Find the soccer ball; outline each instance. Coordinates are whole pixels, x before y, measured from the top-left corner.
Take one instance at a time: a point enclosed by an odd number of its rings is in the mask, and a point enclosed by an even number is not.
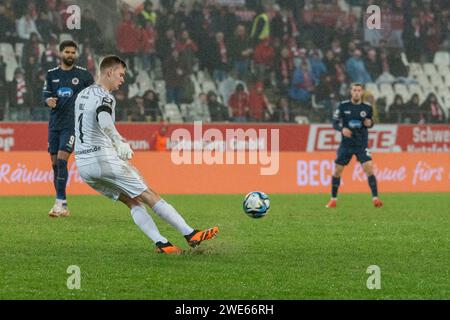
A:
[[[243,203],[243,208],[245,213],[250,217],[255,218],[259,218],[264,217],[267,213],[270,207],[270,201],[268,196],[264,192],[256,191],[252,191],[245,196]]]

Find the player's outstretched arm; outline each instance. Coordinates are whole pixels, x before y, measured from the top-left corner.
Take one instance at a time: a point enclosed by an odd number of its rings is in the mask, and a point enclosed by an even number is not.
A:
[[[112,141],[117,151],[119,157],[123,160],[129,160],[133,157],[133,152],[129,144],[125,142],[125,140],[119,133],[115,127],[111,115],[107,112],[102,110],[97,116],[100,127],[104,132]]]

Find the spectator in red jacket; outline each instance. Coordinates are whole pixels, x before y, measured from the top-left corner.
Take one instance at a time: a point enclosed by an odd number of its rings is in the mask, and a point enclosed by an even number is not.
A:
[[[192,40],[188,31],[184,30],[181,34],[179,41],[176,42],[176,50],[180,53],[180,58],[187,68],[187,73],[190,74],[192,73],[192,67],[195,63],[196,52],[198,51],[198,47],[196,43]]]
[[[228,103],[230,109],[231,117],[234,122],[247,122],[247,117],[249,110],[249,96],[244,90],[243,84],[239,83],[236,87],[235,92],[231,96]]]
[[[143,65],[143,69],[148,73],[155,64],[156,53],[155,48],[156,48],[155,44],[156,44],[157,33],[151,21],[145,19],[145,26],[141,28],[140,39],[140,45],[141,57]]]
[[[255,49],[253,57],[255,65],[255,73],[257,79],[263,79],[265,75],[269,74],[269,70],[273,67],[275,58],[275,51],[271,44],[269,39],[266,39],[258,44]]]
[[[182,94],[183,86],[187,73],[186,71],[187,69],[185,65],[181,59],[177,50],[174,50],[171,55],[164,61],[163,68],[163,76],[166,83],[166,97],[167,103],[171,103],[180,104],[182,99]]]
[[[278,87],[282,93],[287,93],[289,87],[292,80],[292,76],[295,68],[293,56],[290,49],[287,47],[283,47],[276,62],[276,72]]]
[[[249,98],[249,112],[251,121],[262,122],[265,118],[265,113],[267,110],[270,115],[271,113],[271,108],[268,102],[268,100],[263,91],[264,86],[262,82],[257,82],[254,86],[250,91]]]
[[[123,19],[119,25],[116,31],[116,36],[117,46],[121,54],[124,58],[128,60],[128,64],[133,72],[134,70],[134,59],[139,50],[140,44],[139,42],[140,38],[140,32],[138,27],[133,19],[132,13],[129,11],[125,11],[123,14]]]

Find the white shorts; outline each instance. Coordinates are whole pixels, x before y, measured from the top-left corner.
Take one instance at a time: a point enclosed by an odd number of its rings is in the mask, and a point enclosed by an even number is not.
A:
[[[100,193],[111,199],[116,200],[119,198],[120,194],[124,194],[132,198],[134,198],[142,194],[148,188],[143,178],[139,173],[136,168],[127,162],[118,158],[100,157],[97,162],[83,163],[83,161],[78,161],[76,162],[80,176],[84,182]]]

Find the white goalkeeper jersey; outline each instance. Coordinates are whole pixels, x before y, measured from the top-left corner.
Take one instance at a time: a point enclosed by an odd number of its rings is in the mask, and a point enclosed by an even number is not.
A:
[[[90,163],[97,160],[95,158],[107,156],[117,157],[117,153],[110,139],[102,130],[98,122],[98,114],[103,111],[110,113],[114,123],[115,120],[115,108],[116,102],[114,97],[106,90],[97,84],[93,84],[80,92],[77,97],[75,103],[75,157],[77,164]]]

